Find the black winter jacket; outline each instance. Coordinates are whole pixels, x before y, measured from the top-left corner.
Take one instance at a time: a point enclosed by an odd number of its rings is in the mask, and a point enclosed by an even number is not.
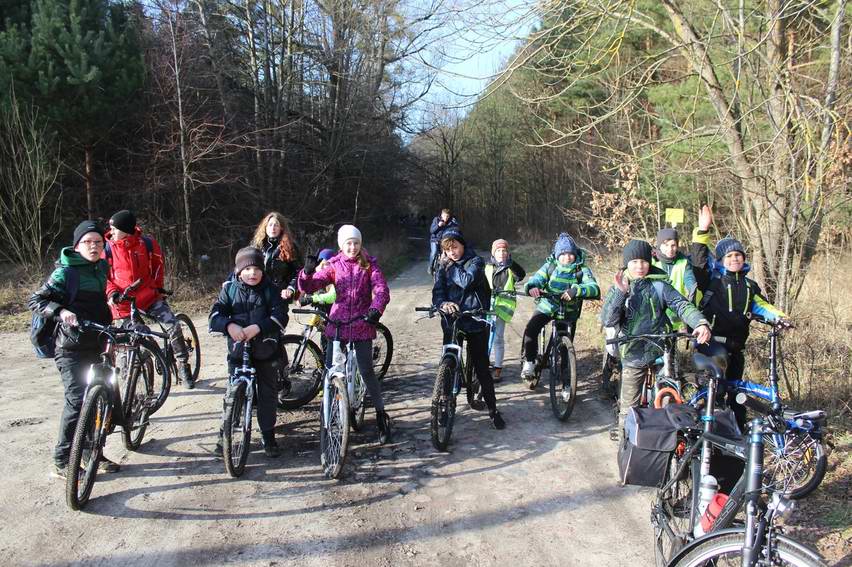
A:
[[[297,280],[298,274],[304,265],[302,255],[298,247],[295,247],[295,258],[289,261],[280,260],[279,239],[271,239],[267,238],[264,242],[261,250],[264,256],[264,273],[279,290],[290,288],[297,290]]]
[[[461,311],[480,309],[488,309],[490,305],[491,290],[484,271],[484,262],[471,247],[467,247],[461,259],[457,262],[442,262],[437,272],[432,294],[432,304],[436,309],[446,302],[456,303]],[[459,323],[459,328],[466,333],[473,333],[481,331],[487,327],[486,323],[466,318]]]
[[[430,241],[435,243],[440,242],[444,231],[450,228],[459,228],[459,223],[455,217],[451,217],[444,226],[438,226],[441,220],[441,216],[436,216],[433,220],[430,227]]]

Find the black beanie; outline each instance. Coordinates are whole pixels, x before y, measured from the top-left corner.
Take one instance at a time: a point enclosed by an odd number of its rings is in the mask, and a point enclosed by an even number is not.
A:
[[[679,241],[679,236],[677,230],[673,228],[662,228],[658,233],[656,238],[656,242],[657,246],[662,245],[665,241],[672,240]]]
[[[113,215],[110,220],[110,224],[121,231],[130,234],[134,234],[137,222],[135,215],[130,210],[121,210]]]
[[[85,234],[92,232],[95,232],[104,237],[105,232],[101,226],[96,222],[91,220],[87,220],[80,223],[74,230],[72,247],[76,247]]]
[[[264,258],[262,253],[257,249],[253,247],[246,247],[239,250],[236,255],[235,262],[235,274],[239,275],[242,270],[250,266],[255,266],[263,269],[264,265]]]
[[[623,260],[625,267],[632,260],[644,260],[650,263],[652,254],[652,248],[648,242],[641,240],[633,239],[623,248]]]

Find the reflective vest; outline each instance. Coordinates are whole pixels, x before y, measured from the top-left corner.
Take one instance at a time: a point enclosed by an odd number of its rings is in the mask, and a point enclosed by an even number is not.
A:
[[[492,299],[492,308],[496,313],[499,318],[506,322],[510,322],[514,314],[517,303],[516,297],[497,296]],[[509,268],[507,268],[508,275],[503,290],[510,291],[515,291],[515,273]],[[496,266],[488,263],[485,267],[485,273],[490,286],[493,288],[493,278]]]
[[[672,263],[666,263],[654,258],[651,264],[667,272],[668,276],[668,280],[672,287],[682,295],[688,298],[688,293],[684,282],[686,269],[690,261],[686,258],[679,258]],[[672,324],[673,331],[679,331],[683,330],[687,327],[679,318],[677,314],[674,310],[667,308],[666,312]]]

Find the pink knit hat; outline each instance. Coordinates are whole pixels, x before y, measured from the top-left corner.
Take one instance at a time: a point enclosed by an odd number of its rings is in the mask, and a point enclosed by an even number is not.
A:
[[[492,243],[491,250],[492,255],[494,255],[495,251],[500,248],[505,248],[508,252],[509,246],[508,241],[504,239],[497,239]]]

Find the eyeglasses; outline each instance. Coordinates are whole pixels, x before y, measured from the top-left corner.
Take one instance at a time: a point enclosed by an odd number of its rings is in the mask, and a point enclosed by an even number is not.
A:
[[[101,240],[81,240],[79,243],[83,245],[90,246],[103,246],[105,241]]]

